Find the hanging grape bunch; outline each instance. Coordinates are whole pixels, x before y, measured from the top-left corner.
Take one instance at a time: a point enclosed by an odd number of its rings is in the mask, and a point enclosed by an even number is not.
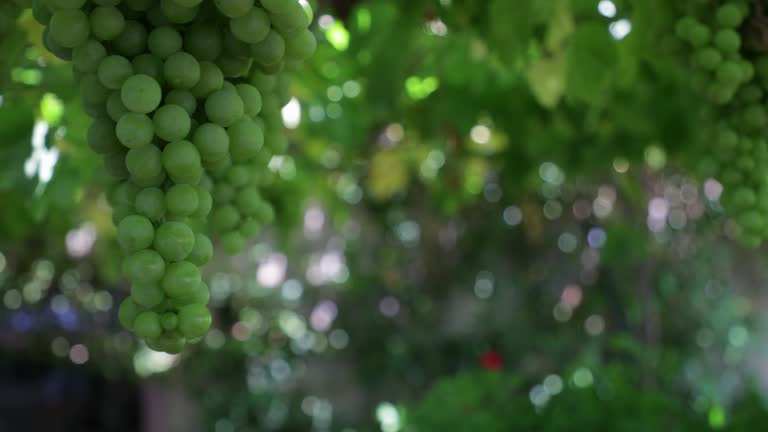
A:
[[[151,349],[175,353],[207,332],[213,320],[207,306],[210,295],[199,270],[213,256],[213,243],[206,233],[210,225],[220,235],[223,248],[232,255],[241,251],[249,238],[274,219],[274,210],[259,194],[259,180],[273,152],[286,150],[279,107],[287,101],[276,95],[277,82],[289,82],[284,73],[312,55],[317,45],[314,36],[308,29],[312,13],[295,0],[37,0],[32,10],[36,19],[45,26],[44,45],[59,58],[71,61],[80,87],[84,111],[94,119],[88,131],[88,143],[95,152],[103,156],[105,169],[116,181],[109,194],[119,245],[125,253],[122,269],[131,284],[130,295],[119,307],[120,322],[145,340]]]
[[[705,147],[699,166],[702,175],[719,179],[724,187],[721,201],[727,214],[733,217],[739,228],[739,241],[746,247],[757,247],[768,238],[768,140],[766,133],[768,118],[765,95],[768,88],[768,56],[748,52],[744,38],[740,30],[751,13],[751,2],[746,0],[731,0],[713,7],[710,2],[688,2],[686,14],[676,24],[675,34],[685,42],[694,72],[693,83],[711,105],[709,114],[714,126],[706,130]]]

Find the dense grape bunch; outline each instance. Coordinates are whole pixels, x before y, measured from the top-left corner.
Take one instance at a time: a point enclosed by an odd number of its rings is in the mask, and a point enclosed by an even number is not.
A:
[[[744,0],[729,0],[712,6],[711,2],[689,2],[685,15],[676,24],[675,33],[685,44],[688,59],[694,71],[692,82],[709,103],[709,119],[713,126],[705,130],[705,146],[698,164],[701,174],[715,178],[723,184],[722,204],[727,213],[733,217],[739,228],[739,240],[744,246],[757,247],[768,238],[768,141],[765,136],[768,129],[768,111],[765,94],[768,89],[768,57],[749,52],[740,29],[750,13],[751,2]]]
[[[32,5],[35,18],[45,26],[44,43],[57,57],[71,61],[80,87],[84,110],[94,119],[88,131],[88,143],[93,150],[104,157],[105,170],[116,180],[109,194],[119,245],[125,253],[122,269],[131,284],[130,295],[119,307],[119,322],[145,340],[151,349],[175,353],[205,334],[213,321],[207,306],[210,295],[199,270],[213,256],[213,243],[205,232],[212,226],[226,252],[238,253],[261,226],[274,220],[274,210],[261,196],[258,182],[272,154],[286,149],[280,115],[289,81],[282,70],[294,68],[313,53],[317,43],[308,29],[312,13],[295,0],[35,0]]]

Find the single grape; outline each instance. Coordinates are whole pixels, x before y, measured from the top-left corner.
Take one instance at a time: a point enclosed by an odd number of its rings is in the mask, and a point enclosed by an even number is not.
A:
[[[230,30],[234,36],[243,41],[250,44],[254,44],[263,41],[270,32],[270,19],[268,14],[262,9],[257,7],[253,7],[244,15],[230,20]]]
[[[196,184],[202,176],[203,170],[199,153],[194,145],[188,141],[183,140],[170,143],[164,148],[162,157],[163,165],[170,177],[177,183],[183,183]]]
[[[178,329],[186,338],[193,338],[203,336],[209,329],[212,323],[212,318],[209,310],[204,305],[196,304],[192,304],[180,308],[178,314],[179,318]]]
[[[292,0],[261,0],[260,2],[264,8],[270,12],[275,14],[286,13],[292,11],[291,3],[298,3]]]
[[[112,177],[118,179],[124,179],[130,176],[125,163],[126,151],[121,150],[116,152],[107,154],[104,157],[104,166],[107,173]]]
[[[275,64],[281,61],[285,55],[286,49],[285,39],[280,34],[275,31],[270,31],[266,38],[259,42],[251,46],[251,53],[256,61],[260,64],[267,65]]]
[[[151,31],[148,37],[148,48],[152,54],[162,59],[165,59],[178,52],[182,49],[183,40],[181,34],[171,26],[164,26],[156,28]]]
[[[114,91],[110,93],[106,103],[107,105],[107,111],[109,118],[116,122],[120,120],[124,115],[129,113],[128,109],[125,106],[122,101],[121,95],[119,91]]]
[[[741,46],[741,38],[739,34],[734,30],[730,29],[722,29],[716,33],[714,41],[715,45],[718,49],[724,53],[734,53],[738,52]]]
[[[131,297],[137,304],[147,308],[152,308],[162,303],[166,299],[163,291],[158,284],[154,283],[146,284],[137,284],[135,283],[131,285]]]
[[[181,261],[169,264],[162,280],[162,287],[166,295],[172,298],[178,298],[190,295],[201,282],[201,276],[199,268],[189,261]]]
[[[153,180],[163,175],[162,156],[161,150],[153,145],[147,145],[129,150],[126,156],[126,166],[131,176],[131,179],[142,184],[156,184]]]
[[[193,216],[199,219],[205,219],[208,215],[212,209],[213,200],[210,192],[209,192],[201,187],[197,187],[198,199],[198,208]]]
[[[232,205],[227,204],[214,209],[211,215],[211,222],[214,229],[218,232],[224,232],[236,228],[240,220],[241,216],[236,207]]]
[[[161,59],[151,54],[144,53],[133,58],[132,63],[133,69],[135,74],[145,75],[150,77],[160,85],[164,84],[163,67],[163,63]]]
[[[180,4],[173,0],[161,0],[160,5],[162,12],[169,21],[176,24],[185,24],[193,21],[197,15],[200,6],[187,7]]]
[[[99,42],[93,39],[90,39],[73,49],[72,56],[73,65],[78,71],[82,72],[91,73],[96,72],[99,64],[107,54],[105,47]]]
[[[91,123],[87,133],[87,143],[93,151],[99,154],[107,154],[116,152],[122,150],[122,146],[117,137],[115,131],[115,123],[106,118],[98,118]]]
[[[192,141],[198,150],[203,161],[207,162],[218,161],[224,159],[228,156],[229,148],[229,136],[224,128],[216,124],[210,123],[206,123],[199,126],[194,132]]]
[[[120,89],[125,81],[126,80],[133,75],[133,67],[130,61],[124,57],[120,56],[112,55],[104,58],[100,63],[98,67],[97,72],[100,81],[106,88],[114,90]]]
[[[738,6],[732,3],[727,3],[717,9],[716,16],[717,22],[721,27],[730,28],[735,28],[739,26],[744,18],[742,12]]]
[[[722,63],[717,69],[716,73],[718,81],[724,84],[731,85],[731,86],[736,85],[741,81],[743,75],[743,71],[739,64],[731,61],[727,61]]]
[[[90,23],[94,36],[98,39],[105,41],[110,41],[116,38],[122,33],[126,26],[125,18],[118,8],[110,6],[98,6],[91,11],[90,16]]]
[[[178,324],[178,315],[173,312],[166,312],[161,317],[161,324],[164,330],[173,330],[177,328]]]
[[[150,145],[155,135],[155,127],[153,122],[149,117],[144,114],[134,113],[129,113],[121,117],[116,126],[116,133],[117,137],[122,144],[129,148],[136,148]]]
[[[164,67],[164,76],[166,81],[174,88],[188,89],[194,87],[199,81],[201,72],[199,63],[193,56],[185,52],[181,51],[171,55],[165,60]]]
[[[119,307],[118,314],[118,318],[121,324],[125,329],[133,331],[134,327],[134,323],[138,315],[142,312],[142,308],[137,304],[129,297],[122,301]]]
[[[244,113],[249,116],[253,117],[258,115],[262,108],[262,99],[261,94],[255,86],[248,84],[241,83],[236,85],[236,90],[244,105]]]
[[[219,204],[228,203],[235,199],[235,195],[236,191],[232,186],[226,183],[221,182],[216,185],[213,190],[212,194],[215,202]]]
[[[224,77],[222,72],[216,64],[207,61],[203,61],[199,63],[201,72],[199,81],[191,90],[195,97],[203,99],[215,91],[219,90],[222,88],[224,81]]]
[[[211,241],[206,235],[199,233],[195,233],[195,245],[191,253],[187,259],[195,265],[202,266],[206,264],[213,256],[213,246]]]
[[[197,101],[194,95],[189,90],[175,89],[167,93],[165,97],[165,105],[177,105],[181,107],[186,111],[188,115],[192,116],[195,112],[197,108]]]
[[[260,223],[254,219],[246,219],[241,223],[239,231],[244,238],[251,238],[255,236],[260,232],[262,227]]]
[[[188,184],[177,184],[168,189],[165,196],[165,205],[167,210],[171,215],[178,216],[190,216],[197,210],[199,202],[198,201],[198,194],[196,188]]]
[[[118,242],[123,249],[129,252],[135,252],[147,248],[152,244],[154,237],[154,228],[150,220],[145,217],[137,215],[133,215],[125,218],[120,222],[117,228],[117,236]]]
[[[213,23],[202,23],[189,28],[184,34],[183,43],[184,50],[192,55],[200,61],[213,61],[220,56],[223,51],[223,39],[221,30]]]
[[[216,65],[219,67],[226,78],[237,78],[247,76],[252,64],[252,59],[248,57],[243,57],[221,56],[216,61]]]
[[[303,61],[311,57],[314,53],[317,47],[317,42],[315,36],[308,29],[303,29],[286,37],[285,42],[285,56],[293,60]],[[703,43],[698,45],[703,45]]]
[[[696,60],[699,65],[703,68],[707,70],[714,70],[721,64],[722,60],[722,54],[718,50],[711,47],[707,47],[700,50],[696,53]]]
[[[207,285],[201,281],[195,288],[186,295],[182,297],[174,298],[170,299],[170,302],[174,308],[180,309],[181,307],[192,304],[207,305],[210,300],[210,292]]]
[[[134,321],[133,330],[139,336],[145,338],[158,338],[162,333],[162,327],[160,321],[160,317],[156,312],[150,311],[146,311],[139,314]]]
[[[154,124],[154,131],[157,136],[166,141],[177,141],[186,137],[190,133],[191,123],[189,115],[181,106],[175,105],[164,105],[158,109],[154,114],[152,120]]]
[[[50,20],[48,27],[50,30],[50,38],[57,44],[65,48],[74,48],[86,42],[87,41],[91,31],[87,15],[78,9],[61,9],[54,12]]]
[[[154,248],[166,259],[170,261],[182,261],[190,254],[194,246],[195,237],[194,233],[188,225],[184,223],[171,221],[163,224],[157,230],[154,241]]]
[[[257,124],[250,117],[243,117],[228,129],[228,133],[230,141],[230,153],[233,161],[238,162],[246,161],[256,156],[264,143],[264,136],[262,131]]]
[[[214,0],[215,5],[222,14],[230,18],[234,18],[242,16],[248,13],[248,11],[252,9],[254,5],[254,0]]]
[[[246,187],[239,190],[236,195],[235,202],[238,210],[243,214],[249,216],[254,216],[259,212],[262,199],[258,189],[254,185],[249,187]]]
[[[206,99],[205,106],[205,113],[212,122],[224,127],[228,127],[234,124],[243,117],[245,108],[242,100],[237,93],[224,88],[213,93]]]
[[[146,340],[147,346],[154,351],[165,352],[171,354],[176,354],[181,352],[186,344],[186,340],[178,331],[168,331],[156,338],[151,338]]]
[[[163,191],[155,187],[150,188],[146,188],[138,192],[136,196],[134,205],[137,212],[142,215],[156,222],[161,220],[165,214],[165,197]]]
[[[242,234],[238,231],[232,231],[224,234],[221,238],[221,244],[223,249],[227,254],[232,255],[236,255],[240,253],[244,250],[245,246],[245,239]]]
[[[139,22],[134,20],[127,21],[123,30],[112,42],[113,49],[119,54],[128,57],[134,57],[146,51],[147,47],[147,41],[148,37],[147,32],[143,25]]]

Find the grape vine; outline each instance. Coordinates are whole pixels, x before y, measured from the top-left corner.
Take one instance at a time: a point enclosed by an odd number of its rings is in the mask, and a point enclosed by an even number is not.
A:
[[[199,269],[212,258],[214,248],[209,232],[219,235],[222,248],[229,254],[239,253],[263,225],[274,221],[274,208],[260,196],[259,180],[272,154],[287,150],[279,108],[286,104],[290,83],[287,73],[312,55],[317,44],[308,27],[312,19],[312,11],[295,0],[38,0],[20,5],[32,7],[34,18],[44,26],[44,44],[53,55],[72,63],[85,111],[93,120],[86,139],[93,151],[103,156],[105,171],[116,180],[108,193],[120,247],[124,252],[123,271],[131,284],[130,295],[119,307],[119,321],[155,350],[176,353],[207,332],[213,319],[207,306],[210,294]]]

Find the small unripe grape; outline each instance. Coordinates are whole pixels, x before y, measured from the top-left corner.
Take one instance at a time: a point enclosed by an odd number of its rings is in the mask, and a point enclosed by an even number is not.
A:
[[[254,0],[214,0],[216,6],[222,14],[230,18],[236,18],[244,15],[254,7]]]
[[[202,61],[200,64],[200,79],[196,85],[191,90],[195,97],[200,98],[205,98],[213,92],[222,89],[224,82],[224,77],[222,72],[216,64],[206,61]]]
[[[724,53],[734,53],[738,52],[741,46],[741,38],[739,34],[735,31],[731,29],[722,29],[716,33],[714,42],[716,47]]]
[[[192,116],[195,112],[197,108],[197,101],[194,95],[189,90],[175,89],[167,93],[165,97],[165,105],[176,105],[182,107],[186,111],[188,115]]]
[[[181,51],[183,42],[181,34],[172,27],[168,26],[156,27],[151,31],[148,37],[148,48],[152,54],[162,59],[165,59],[174,54]]]
[[[237,78],[246,76],[252,65],[252,58],[244,57],[220,56],[216,61],[217,66],[219,67],[226,78]]]
[[[93,121],[88,130],[87,137],[87,141],[91,149],[98,154],[107,154],[116,152],[122,150],[122,146],[117,137],[115,131],[115,123],[105,118],[101,118]]]
[[[196,287],[185,296],[171,299],[171,303],[174,307],[179,309],[184,306],[192,304],[207,305],[210,300],[210,292],[208,286],[202,280]]]
[[[205,306],[197,304],[192,304],[183,307],[178,311],[179,320],[178,329],[186,338],[193,338],[203,336],[210,328],[212,322],[212,318],[210,312]]]
[[[56,56],[58,59],[69,61],[72,57],[72,49],[64,46],[59,43],[52,35],[52,31],[50,25],[44,28],[43,35],[43,43],[46,49]]]
[[[251,53],[258,63],[267,65],[274,64],[283,59],[286,49],[285,39],[280,34],[275,31],[270,31],[264,40],[252,45],[251,49]]]
[[[206,236],[200,233],[196,233],[195,241],[195,245],[191,253],[188,258],[189,261],[196,265],[201,266],[205,265],[213,256],[213,246],[211,240]]]
[[[62,9],[54,12],[49,23],[50,35],[51,39],[63,48],[74,48],[86,42],[90,34],[90,26],[87,15],[78,9]]]
[[[169,264],[162,280],[162,287],[166,295],[172,298],[178,298],[188,296],[201,283],[201,277],[199,267],[188,261],[181,261]]]
[[[239,39],[250,44],[254,44],[262,41],[266,38],[270,31],[270,19],[268,14],[262,9],[257,7],[253,7],[244,15],[230,20],[230,31]]]
[[[230,153],[233,161],[240,162],[249,160],[255,156],[263,146],[264,142],[264,135],[258,124],[248,117],[243,117],[228,129],[228,133],[230,141]]]
[[[162,92],[159,84],[152,77],[145,75],[134,75],[126,80],[123,84],[121,91],[121,96],[124,106],[135,113],[147,114],[153,111],[159,106],[162,96]]]
[[[744,18],[740,9],[736,4],[729,3],[718,8],[716,15],[717,22],[721,27],[730,28],[735,28],[739,26]]]
[[[260,232],[262,227],[260,223],[254,219],[246,219],[241,223],[239,231],[242,234],[244,238],[251,238],[255,236]]]
[[[246,115],[253,117],[258,115],[262,108],[262,99],[261,94],[256,87],[248,84],[241,84],[236,85],[237,92],[244,104],[244,111]]]
[[[134,323],[138,315],[142,312],[142,308],[137,304],[129,297],[122,301],[119,307],[118,313],[118,317],[121,324],[125,329],[133,331],[134,327]]]
[[[262,200],[261,196],[258,190],[255,186],[251,186],[243,188],[237,192],[235,202],[238,209],[243,215],[252,216],[258,214]]]
[[[150,220],[145,217],[137,215],[133,215],[125,218],[121,221],[117,228],[117,238],[120,245],[123,249],[129,252],[135,252],[150,246],[154,239],[154,228]]]
[[[133,69],[135,74],[145,75],[150,77],[160,85],[164,84],[163,63],[161,59],[151,54],[144,53],[133,58],[132,63]]]
[[[169,331],[156,338],[151,338],[146,340],[147,346],[154,351],[165,352],[171,354],[176,354],[181,352],[186,344],[186,340],[178,331]]]
[[[253,175],[252,171],[252,167],[245,165],[235,165],[230,168],[226,175],[226,181],[235,188],[241,187],[246,185],[252,181]]]
[[[314,35],[308,29],[302,29],[285,38],[285,55],[291,59],[299,61],[304,61],[313,55],[317,46],[317,42]],[[697,46],[701,46],[707,42],[703,42]]]
[[[100,63],[106,56],[106,50],[101,43],[93,39],[90,39],[73,49],[72,56],[73,65],[78,71],[92,73],[96,71]]]
[[[172,215],[181,216],[190,216],[197,210],[198,204],[198,194],[196,188],[188,184],[177,184],[168,189],[165,196],[165,202],[167,211]]]
[[[178,315],[173,312],[167,312],[161,316],[161,324],[164,330],[172,330],[178,327]]]
[[[177,141],[186,137],[189,133],[191,126],[191,121],[188,113],[181,107],[177,105],[164,105],[158,109],[154,114],[152,120],[154,124],[154,131],[157,136],[166,141]]]
[[[169,21],[176,24],[185,24],[193,21],[197,15],[200,6],[187,7],[180,4],[173,0],[161,0],[160,5],[162,12]]]
[[[127,57],[134,57],[146,51],[147,47],[147,32],[143,25],[139,22],[134,20],[126,21],[125,29],[112,41],[112,46],[115,51],[120,54]]]
[[[184,33],[183,44],[184,50],[194,56],[199,61],[213,61],[220,56],[223,51],[223,39],[221,30],[214,23],[201,23],[201,24],[191,27]]]
[[[215,185],[212,194],[214,201],[218,204],[226,203],[230,202],[235,199],[236,190],[230,185],[226,183],[222,182]]]
[[[163,291],[157,283],[143,284],[137,284],[135,283],[131,285],[131,297],[137,304],[147,308],[151,308],[160,304],[166,299]]]
[[[240,214],[234,206],[228,204],[214,209],[211,215],[211,222],[214,229],[218,232],[224,232],[236,228],[241,218]]]
[[[228,127],[234,124],[243,117],[245,108],[242,100],[237,93],[224,88],[213,93],[206,99],[205,106],[205,113],[212,122],[224,127]]]
[[[244,250],[245,246],[245,239],[242,234],[238,231],[231,231],[224,234],[221,238],[221,242],[222,248],[227,254],[232,255],[236,255],[240,253]]]
[[[200,219],[206,218],[210,212],[212,208],[213,201],[211,193],[201,187],[197,187],[198,197],[198,208],[193,216]]]
[[[174,88],[188,89],[194,87],[198,82],[200,78],[200,66],[197,60],[188,53],[181,51],[171,55],[165,60],[164,67],[164,76],[166,81]]]
[[[145,338],[154,338],[159,337],[162,333],[162,328],[159,315],[155,312],[151,311],[147,311],[139,314],[135,319],[133,329],[138,336]]]
[[[90,14],[90,23],[94,36],[98,39],[106,41],[113,40],[121,34],[125,28],[126,23],[123,15],[117,7],[107,6],[100,6],[93,9]]]
[[[194,145],[188,141],[183,140],[170,143],[163,150],[162,158],[164,167],[171,178],[178,183],[185,183],[196,184],[202,175],[203,171],[199,153]]]
[[[161,220],[165,213],[165,199],[163,191],[155,187],[150,188],[146,188],[138,192],[136,196],[134,205],[137,212],[142,215],[156,222]]]
[[[717,69],[717,78],[721,83],[733,86],[739,83],[743,75],[743,71],[738,63],[727,61],[729,62],[723,62]]]
[[[126,156],[126,166],[131,176],[132,180],[146,184],[154,184],[153,180],[157,178],[163,174],[162,157],[162,152],[154,144],[130,149]]]
[[[116,90],[120,89],[125,81],[126,80],[133,75],[133,68],[131,62],[124,57],[112,55],[104,58],[99,65],[97,71],[100,82],[108,89]]]
[[[118,122],[116,128],[117,137],[123,145],[129,148],[136,148],[146,146],[150,144],[154,137],[154,126],[152,120],[147,116],[143,114],[133,113],[127,113]]]
[[[154,240],[154,248],[158,251],[161,256],[170,261],[182,261],[189,255],[194,246],[194,234],[190,227],[184,223],[171,221],[165,223],[158,228]]]

